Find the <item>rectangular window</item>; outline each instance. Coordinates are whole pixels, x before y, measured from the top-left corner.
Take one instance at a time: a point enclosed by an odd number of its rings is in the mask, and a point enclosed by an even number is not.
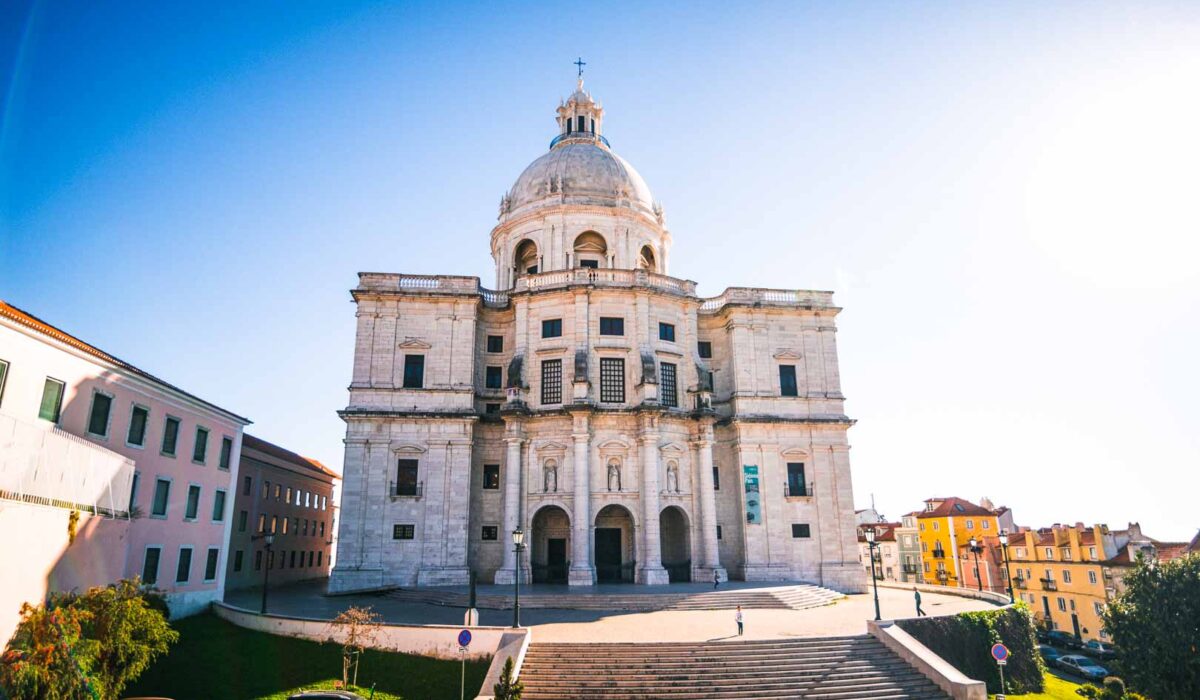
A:
[[[793,538],[810,538],[810,524],[801,524],[792,524],[792,534]]]
[[[311,492],[304,491],[304,506],[307,508],[311,507],[311,496],[312,496]]]
[[[323,511],[327,509],[327,497],[322,495],[321,500],[321,510]]]
[[[258,520],[257,532],[262,533],[266,532],[266,514],[260,513]]]
[[[205,568],[204,581],[208,582],[216,580],[217,569],[219,558],[219,548],[209,548],[207,551],[206,563]]]
[[[0,403],[2,403],[9,365],[7,361],[0,360]]]
[[[780,390],[781,395],[792,397],[798,396],[798,390],[796,378],[796,369],[794,365],[779,365]]]
[[[270,481],[264,481],[261,490],[261,499],[265,500],[269,497],[270,487]]]
[[[1098,579],[1097,578],[1095,571],[1089,570],[1088,575],[1089,583],[1096,584]]]
[[[166,517],[167,513],[169,494],[171,483],[168,479],[156,479],[154,498],[152,504],[151,516]]]
[[[624,336],[624,319],[619,317],[601,317],[599,330],[600,335],[617,336]]]
[[[138,489],[140,481],[140,474],[135,471],[132,478],[131,483],[129,505],[130,509],[134,508],[136,505]]]
[[[708,341],[698,341],[698,353],[700,358],[705,359],[710,359],[712,356],[712,344]]]
[[[247,527],[248,521],[248,511],[243,510],[239,512],[238,521],[238,532],[245,532]]]
[[[218,468],[225,470],[230,470],[231,456],[233,442],[231,438],[223,436],[222,439]]]
[[[541,404],[560,404],[562,400],[562,362],[560,358],[551,360],[542,360],[541,365]]]
[[[807,482],[805,478],[805,464],[799,463],[787,463],[788,496],[809,496]]]
[[[168,416],[165,420],[163,437],[161,451],[164,455],[172,456],[176,455],[178,435],[180,424],[180,419]]]
[[[677,374],[677,368],[674,363],[660,363],[661,377],[662,405],[669,407],[678,407]]]
[[[423,387],[424,360],[424,355],[405,355],[403,381],[403,388],[416,388],[418,389]]]
[[[209,433],[207,429],[201,427],[197,427],[195,435],[195,440],[192,461],[200,464],[204,464],[206,460],[207,448]]]
[[[252,478],[249,476],[245,476],[243,479],[243,495],[248,496],[251,494],[252,488]]]
[[[197,518],[198,508],[201,492],[201,487],[198,485],[190,485],[188,492],[185,513],[185,520],[193,520]]]
[[[562,333],[562,319],[546,319],[541,322],[542,331],[541,336],[543,338],[548,338],[561,337]]]
[[[498,389],[502,388],[502,368],[498,366],[486,366],[485,387],[489,389]]]
[[[672,324],[661,322],[659,324],[659,336],[660,340],[671,342],[675,342],[675,326]]]
[[[192,554],[192,547],[181,547],[179,553],[177,568],[176,583],[187,583],[190,577],[190,570]]]
[[[485,414],[490,415],[496,415],[500,413],[501,404],[497,403],[485,403]]]
[[[485,541],[494,541],[498,540],[498,526],[492,525],[490,526],[486,525],[482,526],[481,539]]]
[[[1062,597],[1058,597],[1057,600],[1058,610],[1066,612],[1067,608],[1065,599]]]
[[[313,567],[314,552],[309,550],[307,557],[307,567]]]
[[[214,497],[212,515],[212,520],[215,522],[220,522],[224,520],[224,515],[226,499],[226,492],[223,490],[214,490]]]
[[[317,565],[318,567],[322,566],[323,551],[318,551],[317,554]]]
[[[716,526],[717,530],[717,539],[720,540],[722,539],[722,528],[721,524]]]
[[[410,540],[414,539],[415,533],[415,525],[411,524],[395,524],[393,528],[393,539],[400,540]]]
[[[235,573],[242,571],[243,567],[244,552],[241,550],[236,550],[235,553],[233,569]]]
[[[296,564],[296,550],[292,550],[290,554],[290,561],[289,568],[295,568]],[[301,558],[301,563],[303,560]]]
[[[498,489],[500,480],[499,475],[499,464],[485,464],[483,475],[483,489]]]
[[[974,529],[974,521],[969,519],[966,521],[966,525],[967,529]]]
[[[287,487],[286,492],[285,502],[290,504],[292,499],[292,492],[293,492],[291,487]]]
[[[584,259],[579,261],[580,267],[584,268],[599,269],[599,261],[593,260]]]
[[[1102,603],[1093,601],[1094,610],[1095,614],[1099,616],[1103,614],[1104,605]]]
[[[503,352],[503,336],[493,335],[488,335],[486,342],[486,351],[489,353],[499,353]]]
[[[146,584],[156,584],[158,574],[161,551],[161,547],[146,547],[142,575],[142,582]]]
[[[39,410],[39,418],[55,423],[59,421],[63,396],[65,392],[65,384],[61,381],[47,377],[44,384],[42,397]]]
[[[320,536],[323,538],[325,535],[325,521],[321,521],[320,524]]]
[[[720,490],[720,476],[719,467],[714,465],[712,468],[713,482],[714,486],[714,490]]]
[[[274,499],[278,502],[281,498],[282,488],[280,484],[277,483],[274,488]]]
[[[100,437],[107,437],[112,404],[112,397],[98,392],[93,392],[92,401],[87,430],[89,434]]]
[[[282,533],[280,534],[286,535],[289,531],[289,527],[291,520],[290,518],[285,516],[282,520]]]
[[[395,495],[400,496],[418,496],[418,460],[410,459],[399,459],[397,463],[397,474]]]
[[[149,414],[149,410],[143,406],[135,405],[132,407],[126,442],[127,445],[140,447],[144,446]]]
[[[1045,559],[1048,561],[1053,561],[1054,557],[1053,556],[1053,548],[1049,547],[1044,548]]]
[[[1064,583],[1071,583],[1071,574],[1069,569],[1063,569],[1063,577],[1062,579]]]
[[[623,358],[600,358],[600,401],[604,403],[623,403],[625,399],[625,371]]]
[[[278,516],[271,516],[270,531],[271,534],[275,534],[277,532],[278,520]]]

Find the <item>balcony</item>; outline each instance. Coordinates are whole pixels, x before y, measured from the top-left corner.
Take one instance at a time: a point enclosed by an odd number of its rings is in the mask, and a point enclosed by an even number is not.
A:
[[[694,281],[680,279],[644,270],[638,270],[607,268],[590,268],[580,267],[576,268],[521,275],[517,278],[513,291],[515,293],[560,289],[575,286],[616,287],[623,288],[637,287],[653,289],[678,295],[695,297],[696,285]]]
[[[392,501],[405,498],[409,498],[419,500],[423,497],[423,481],[415,483],[399,484],[394,481],[389,481],[389,496]]]
[[[87,512],[106,517],[129,518],[129,502],[134,471],[134,461],[46,423],[26,422],[5,414],[0,414],[0,499]]]
[[[916,564],[910,564],[906,563],[902,565],[902,569],[903,573],[908,574],[914,574],[918,572],[918,568]]]
[[[936,578],[939,582],[943,584],[947,583],[949,576],[948,572],[944,570],[938,570],[936,573]]]
[[[1054,579],[1044,578],[1039,579],[1043,590],[1050,591],[1058,591],[1057,583]]]
[[[945,551],[940,549],[936,549],[931,552],[932,557],[937,559],[941,559],[945,558]]]
[[[785,482],[784,487],[784,495],[788,498],[812,498],[815,494],[815,482],[811,481],[806,483],[799,483]]]
[[[1019,589],[1026,590],[1028,587],[1028,583],[1026,579],[1020,577],[1013,579],[1013,586]]]

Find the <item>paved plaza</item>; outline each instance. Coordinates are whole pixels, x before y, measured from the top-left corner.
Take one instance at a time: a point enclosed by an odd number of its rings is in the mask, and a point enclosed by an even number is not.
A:
[[[532,628],[537,642],[671,642],[737,639],[733,610],[714,610],[635,612],[522,608],[521,624]],[[369,606],[389,623],[462,625],[463,608],[412,602],[384,593],[325,596],[325,580],[316,580],[270,590],[268,609],[273,614],[329,620],[349,606]],[[766,639],[820,637],[862,634],[866,632],[866,621],[874,617],[873,597],[868,593],[848,596],[830,605],[804,610],[744,609],[745,639]],[[925,591],[922,595],[923,610],[933,616],[993,608],[989,602]],[[911,591],[880,588],[879,593],[882,618],[911,617],[915,611]],[[680,584],[658,587],[620,585],[595,587],[596,592],[638,593],[711,591],[711,584]],[[227,592],[226,603],[255,611],[260,608],[261,588]],[[512,625],[512,610],[479,610],[481,625],[505,626]],[[770,585],[733,582],[721,586],[745,590],[762,588]],[[559,587],[522,586],[523,593],[543,594]],[[511,587],[479,586],[480,595],[511,591]]]

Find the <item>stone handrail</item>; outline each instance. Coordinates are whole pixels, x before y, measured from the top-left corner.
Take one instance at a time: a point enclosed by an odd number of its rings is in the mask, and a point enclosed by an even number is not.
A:
[[[523,275],[517,278],[514,292],[533,291],[579,285],[626,287],[645,287],[687,296],[694,296],[696,288],[695,282],[643,270],[580,267],[576,268]]]
[[[890,650],[919,671],[955,700],[988,700],[985,682],[969,678],[890,620],[880,621],[868,621],[868,632],[881,642]]]

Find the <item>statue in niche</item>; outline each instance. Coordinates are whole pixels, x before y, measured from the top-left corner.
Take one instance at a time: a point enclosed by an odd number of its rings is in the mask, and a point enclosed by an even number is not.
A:
[[[678,465],[674,460],[668,463],[666,474],[666,491],[672,493],[679,493],[678,474]]]
[[[550,493],[557,491],[557,466],[555,460],[551,459],[546,461],[544,468],[544,492]]]
[[[608,491],[621,491],[620,461],[614,458],[609,461],[608,466]]]

